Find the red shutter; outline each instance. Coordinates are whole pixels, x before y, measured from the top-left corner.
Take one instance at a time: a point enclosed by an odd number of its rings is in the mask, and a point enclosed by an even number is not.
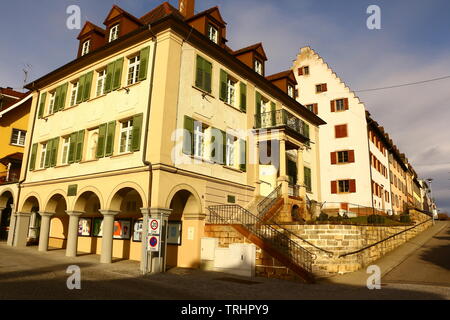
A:
[[[340,138],[340,126],[336,125],[335,128],[335,136],[336,138]]]
[[[333,152],[329,153],[331,154],[331,164],[336,164],[337,162],[337,152]]]
[[[331,104],[331,112],[335,112],[335,101],[334,100],[330,102]]]
[[[345,98],[344,101],[344,109],[347,110],[349,109],[349,103],[348,98]]]
[[[342,134],[342,137],[347,137],[348,135],[347,129],[347,125],[342,125],[342,130],[341,128],[342,132],[341,130]]]
[[[303,67],[299,67],[301,68],[298,68],[298,75],[301,76],[303,75]]]
[[[333,194],[337,194],[337,181],[331,181],[331,193]]]
[[[349,150],[348,153],[348,162],[350,163],[354,163],[355,161],[354,150]]]
[[[316,103],[317,104],[313,104],[313,111],[317,116],[318,112],[318,104]]]
[[[349,192],[354,193],[356,192],[356,180],[349,180]]]
[[[322,92],[328,91],[327,90],[327,84],[325,83],[326,84],[322,84]]]

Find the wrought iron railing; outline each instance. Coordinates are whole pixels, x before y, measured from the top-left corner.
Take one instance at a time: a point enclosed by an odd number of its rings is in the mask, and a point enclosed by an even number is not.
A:
[[[241,225],[253,234],[257,236],[270,246],[275,250],[282,254],[295,264],[301,267],[308,272],[312,272],[312,265],[315,255],[301,246],[290,238],[289,236],[277,230],[274,226],[264,223],[260,218],[238,205],[219,205],[207,207],[210,213],[208,217],[208,222],[212,224],[236,224]]]
[[[296,197],[300,197],[300,190],[301,186],[299,185],[289,185],[288,188],[288,195],[291,196]]]
[[[267,128],[271,128],[285,126],[308,139],[309,139],[309,129],[305,122],[286,110],[282,109],[281,110],[271,111],[255,115],[255,120],[256,128],[261,129]]]
[[[261,217],[262,219],[267,212],[275,203],[282,195],[281,190],[282,187],[280,183],[267,197],[266,197],[257,205],[257,209],[259,214],[260,219]]]

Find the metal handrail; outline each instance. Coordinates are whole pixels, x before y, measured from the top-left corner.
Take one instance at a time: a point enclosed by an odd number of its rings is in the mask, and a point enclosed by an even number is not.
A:
[[[314,254],[302,247],[285,234],[279,231],[270,225],[264,224],[261,219],[244,208],[238,205],[218,205],[208,207],[208,209],[211,213],[208,218],[209,222],[215,224],[238,224],[243,226],[251,232],[267,242],[275,249],[287,257],[296,264],[311,273]]]
[[[255,115],[255,123],[257,128],[270,128],[282,126],[285,126],[293,130],[308,139],[309,139],[309,133],[306,127],[305,122],[296,116],[284,109],[260,113]]]
[[[282,196],[281,191],[281,189],[282,185],[280,184],[267,196],[257,205],[257,209],[260,217],[262,218],[278,199]]]

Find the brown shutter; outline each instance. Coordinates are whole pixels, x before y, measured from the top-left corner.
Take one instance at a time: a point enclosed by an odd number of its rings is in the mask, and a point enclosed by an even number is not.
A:
[[[348,162],[350,163],[354,163],[355,161],[354,150],[349,150],[348,153]]]
[[[337,194],[337,181],[331,181],[331,193],[333,194]]]
[[[313,111],[317,116],[318,112],[318,104],[316,103],[314,104],[313,105]]]
[[[348,98],[345,98],[344,101],[344,109],[347,110],[349,109],[349,103]]]
[[[322,92],[326,92],[327,90],[327,84],[325,83],[326,84],[322,84]]]
[[[342,125],[342,132],[341,130],[342,134],[342,137],[347,137],[348,135],[347,129],[347,125]]]
[[[335,112],[335,101],[334,100],[330,102],[331,106],[331,112]]]
[[[303,67],[299,67],[301,68],[298,68],[298,75],[301,76],[303,75]]]
[[[337,152],[332,152],[330,153],[331,157],[331,164],[336,164],[337,162]]]
[[[349,192],[353,193],[356,192],[356,180],[349,180]]]

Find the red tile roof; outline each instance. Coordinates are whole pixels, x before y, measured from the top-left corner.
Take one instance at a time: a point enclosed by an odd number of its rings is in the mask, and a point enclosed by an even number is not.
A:
[[[184,18],[182,14],[174,7],[169,3],[165,2],[160,5],[149,12],[140,18],[140,21],[144,24],[149,24],[153,22],[163,18],[169,15],[173,15],[179,18],[180,19],[184,20]]]

